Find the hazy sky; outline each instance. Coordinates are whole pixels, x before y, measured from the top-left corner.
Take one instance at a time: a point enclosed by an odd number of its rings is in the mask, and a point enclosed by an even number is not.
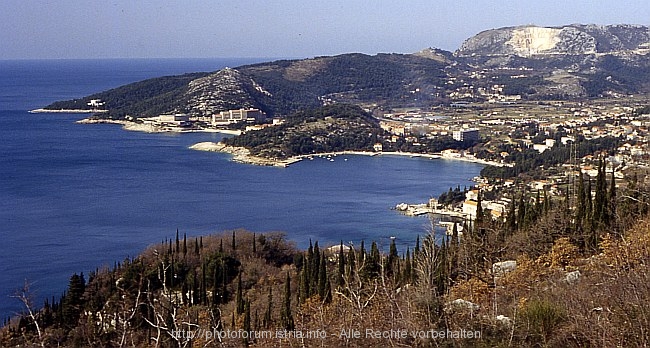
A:
[[[646,0],[539,0],[535,1],[441,0],[336,0],[324,1],[302,0],[80,0],[0,0],[0,59],[51,58],[209,57],[307,57],[354,52],[373,54],[380,52],[412,53],[427,47],[436,47],[448,50],[456,50],[464,39],[486,29],[524,24],[557,25],[576,23],[592,24],[650,24],[650,3]]]

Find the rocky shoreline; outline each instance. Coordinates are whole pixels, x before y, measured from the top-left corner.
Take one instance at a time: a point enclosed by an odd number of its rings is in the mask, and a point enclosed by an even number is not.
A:
[[[75,113],[79,114],[98,113],[103,113],[109,111],[107,110],[100,110],[92,109],[94,110],[86,109],[48,109],[40,108],[38,109],[30,110],[29,113]]]
[[[239,163],[268,166],[287,167],[290,161],[270,159],[252,155],[249,150],[243,147],[237,147],[224,144],[220,142],[219,143],[211,142],[201,142],[188,147],[191,149],[200,151],[219,152],[230,154],[232,155],[232,160]]]
[[[232,160],[239,163],[268,166],[285,167],[303,160],[307,158],[342,155],[383,156],[408,156],[414,158],[443,159],[444,160],[455,160],[480,164],[487,165],[503,166],[505,164],[474,158],[445,156],[426,154],[399,152],[383,152],[355,151],[345,151],[311,154],[294,156],[284,160],[267,158],[251,155],[250,151],[243,147],[238,147],[227,145],[223,143],[207,142],[201,142],[188,147],[191,149],[201,151],[218,152],[227,153],[232,155]]]
[[[130,121],[123,120],[105,119],[85,118],[77,121],[74,123],[83,124],[116,124],[121,125],[124,130],[134,131],[138,131],[150,133],[157,133],[164,132],[166,131],[152,125],[147,124],[143,124]]]

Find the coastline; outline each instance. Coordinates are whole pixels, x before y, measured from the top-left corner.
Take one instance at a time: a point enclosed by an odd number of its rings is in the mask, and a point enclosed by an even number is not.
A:
[[[359,151],[344,151],[299,155],[290,157],[284,160],[276,159],[270,159],[257,156],[251,155],[249,150],[243,147],[237,147],[215,142],[201,142],[188,147],[192,150],[227,153],[233,155],[232,160],[239,163],[268,166],[285,167],[308,158],[319,157],[327,157],[343,155],[354,155],[375,157],[376,156],[407,156],[413,158],[420,158],[450,160],[462,161],[484,165],[504,166],[506,164],[488,161],[472,157],[467,157],[453,156],[438,154],[426,154],[403,152],[381,152]]]
[[[85,118],[74,122],[78,124],[117,124],[122,126],[122,129],[129,131],[136,131],[148,133],[193,133],[197,132],[216,133],[220,133],[234,135],[238,135],[242,132],[238,130],[204,129],[206,128],[198,129],[175,128],[165,127],[160,127],[153,124],[146,124],[123,120],[105,119]]]
[[[50,109],[38,108],[40,109],[36,109],[28,111],[30,113],[71,113],[82,114],[97,113],[101,113],[108,112],[108,110],[99,110],[77,109]]]

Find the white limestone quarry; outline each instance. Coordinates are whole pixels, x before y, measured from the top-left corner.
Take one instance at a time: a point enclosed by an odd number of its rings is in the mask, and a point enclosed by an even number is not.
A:
[[[528,56],[547,52],[553,50],[561,40],[560,35],[562,29],[530,26],[531,27],[521,27],[513,30],[511,39],[506,42],[506,44],[510,45],[519,56]]]

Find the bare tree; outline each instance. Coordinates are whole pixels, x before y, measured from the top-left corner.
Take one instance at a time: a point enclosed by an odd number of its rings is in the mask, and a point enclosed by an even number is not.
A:
[[[33,302],[33,295],[30,289],[31,284],[29,281],[25,280],[22,288],[17,290],[12,297],[18,299],[24,306],[27,311],[28,316],[34,324],[36,329],[41,347],[45,347],[44,339],[42,333],[38,320],[37,316],[35,313]]]

